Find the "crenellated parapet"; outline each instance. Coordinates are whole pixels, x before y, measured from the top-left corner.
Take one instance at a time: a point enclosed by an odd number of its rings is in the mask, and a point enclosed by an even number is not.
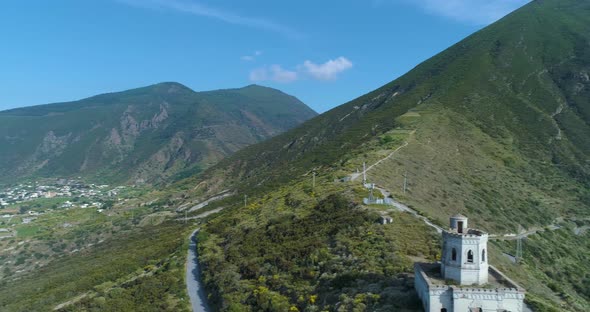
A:
[[[471,229],[470,228],[468,233],[458,233],[450,231],[443,231],[443,238],[447,238],[464,239],[486,239],[490,236],[486,233],[482,231]]]
[[[512,299],[523,300],[525,296],[525,292],[521,292],[516,289],[506,290],[476,289],[472,289],[458,288],[452,287],[453,299],[469,299],[492,300],[496,300]]]

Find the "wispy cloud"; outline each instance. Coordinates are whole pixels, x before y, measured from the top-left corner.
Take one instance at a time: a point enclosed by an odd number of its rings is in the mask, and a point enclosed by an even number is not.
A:
[[[156,9],[166,9],[204,17],[212,18],[226,23],[250,27],[275,32],[288,37],[296,39],[304,38],[303,34],[289,27],[264,18],[261,18],[245,16],[232,12],[219,9],[204,5],[198,2],[190,0],[115,0],[126,4],[138,7]]]
[[[240,57],[241,60],[244,61],[250,62],[251,61],[255,61],[258,57],[262,55],[262,51],[255,51],[253,54],[249,55],[245,55]]]
[[[254,82],[271,81],[282,83],[288,83],[293,82],[299,79],[299,76],[297,72],[284,69],[279,65],[272,65],[268,67],[264,67],[253,70],[250,74],[250,80]]]
[[[378,6],[388,2],[403,2],[420,7],[431,14],[442,16],[462,22],[479,25],[486,25],[496,21],[516,9],[530,2],[530,0],[374,0],[372,4]]]
[[[344,57],[340,57],[334,60],[330,60],[322,64],[316,64],[308,60],[305,61],[302,66],[302,70],[308,74],[312,77],[319,80],[332,80],[336,79],[339,74],[344,71],[350,69],[353,65],[351,61]]]
[[[255,69],[250,72],[250,80],[254,82],[271,81],[282,83],[288,83],[296,81],[306,77],[316,80],[327,81],[337,79],[339,74],[353,67],[353,65],[351,61],[344,57],[340,57],[321,64],[317,64],[311,61],[307,60],[300,65],[296,66],[294,70],[288,70],[279,65],[275,65],[267,66]]]

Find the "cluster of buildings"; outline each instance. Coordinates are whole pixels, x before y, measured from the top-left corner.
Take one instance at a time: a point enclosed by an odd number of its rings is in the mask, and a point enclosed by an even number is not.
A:
[[[23,203],[42,198],[85,198],[93,200],[105,197],[116,197],[122,188],[122,186],[112,189],[107,185],[86,184],[77,180],[61,179],[54,180],[48,180],[41,182],[24,183],[4,189],[0,189],[0,208],[11,205]],[[83,204],[88,207],[93,206],[99,207],[103,205],[97,201],[91,204]],[[66,202],[64,208],[74,207],[74,203]]]
[[[105,208],[105,202],[118,195],[126,187],[122,186],[111,188],[107,185],[87,184],[76,180],[66,179],[48,179],[41,181],[24,183],[9,187],[0,190],[0,238],[6,238],[14,236],[15,231],[12,229],[16,224],[13,218],[18,215],[17,221],[22,224],[28,224],[32,223],[40,216],[50,212],[54,209],[87,208],[96,208],[98,212],[103,212]],[[35,201],[44,198],[59,198],[59,206],[54,206],[46,210],[34,209],[21,209],[28,205],[32,208]],[[9,209],[2,209],[9,205]]]

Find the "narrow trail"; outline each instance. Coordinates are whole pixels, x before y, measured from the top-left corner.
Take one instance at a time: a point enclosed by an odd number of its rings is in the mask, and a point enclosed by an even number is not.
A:
[[[97,292],[95,291],[88,291],[81,294],[67,301],[57,305],[53,309],[53,311],[57,311],[77,303],[83,299],[90,296],[96,296]],[[107,293],[118,287],[122,286],[121,285],[130,283],[138,279],[154,274],[154,271],[150,271],[135,275],[124,281],[103,291]]]
[[[379,186],[375,185],[375,189],[379,190],[384,197],[384,198],[388,198],[388,197],[392,198],[392,200],[394,207],[398,210],[402,212],[407,212],[411,214],[415,217],[421,220],[427,225],[430,227],[434,228],[439,234],[443,232],[443,228],[433,223],[425,217],[420,215],[417,211],[411,208],[410,208],[402,203],[397,201],[391,197],[391,193],[387,190]]]
[[[76,303],[87,297],[92,292],[88,292],[84,293],[75,297],[74,298],[60,304],[59,304],[53,308],[53,311],[57,311],[62,309],[66,307]]]
[[[397,148],[385,157],[379,160],[373,164],[366,168],[365,173],[370,171],[372,169],[377,166],[382,162],[390,158],[394,155],[400,150],[404,148],[409,145],[409,141],[411,137],[415,134],[416,130],[414,130],[410,132],[409,137],[404,143],[403,145]],[[358,177],[362,175],[362,171],[361,173],[354,173],[350,175],[351,177],[351,181],[355,181]]]
[[[188,209],[189,212],[192,212],[198,210],[207,206],[211,203],[225,198],[234,195],[233,191],[228,190],[226,190],[208,199],[193,206],[189,208]],[[186,209],[188,208],[186,207],[182,207],[182,206],[177,209],[177,211],[181,211]]]
[[[198,261],[196,236],[200,229],[196,229],[189,237],[190,241],[187,258],[186,269],[186,277],[185,277],[188,295],[190,299],[193,312],[209,312],[211,310],[207,302],[207,296],[203,287],[202,283],[200,270]]]
[[[557,98],[559,105],[555,112],[551,114],[552,121],[554,125],[557,130],[557,134],[555,138],[557,140],[561,140],[562,138],[562,131],[556,118],[557,115],[561,114],[564,109],[566,105],[565,104],[562,99]]]
[[[500,235],[492,234],[489,235],[489,239],[494,240],[515,240],[519,238],[520,237],[525,238],[536,233],[544,231],[553,231],[563,228],[560,226],[555,224],[551,224],[551,225],[543,227],[535,227],[531,228],[520,234],[512,233]]]
[[[200,219],[204,218],[212,214],[217,213],[223,210],[226,207],[220,207],[215,209],[214,209],[197,215],[186,218],[184,217],[179,217],[175,219],[178,221],[183,221]]]
[[[587,231],[590,229],[590,226],[583,226],[581,227],[576,227],[574,230],[574,234],[578,236],[582,235]]]

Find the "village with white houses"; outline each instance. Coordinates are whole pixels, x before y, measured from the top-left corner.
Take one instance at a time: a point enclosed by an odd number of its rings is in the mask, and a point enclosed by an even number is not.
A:
[[[43,266],[50,262],[54,255],[73,254],[102,242],[109,238],[115,229],[140,223],[143,219],[139,216],[148,209],[146,206],[153,202],[139,203],[132,200],[146,189],[136,185],[118,186],[87,182],[80,178],[70,179],[39,179],[0,187],[0,280],[9,276],[17,276]]]
[[[109,185],[86,184],[77,180],[60,179],[54,180],[45,180],[42,182],[30,182],[0,189],[0,206],[4,208],[11,205],[24,203],[30,201],[42,198],[50,199],[51,198],[71,198],[75,197],[88,199],[101,198],[105,196],[111,197],[115,197],[123,186],[118,187],[113,189],[109,189]],[[97,202],[91,205],[100,206],[101,204]],[[81,208],[87,208],[88,206]]]
[[[110,187],[110,185],[88,184],[76,179],[45,179],[40,181],[28,182],[6,187],[0,189],[0,226],[0,238],[8,238],[14,236],[14,232],[9,227],[15,223],[11,222],[17,215],[21,224],[28,224],[35,221],[39,216],[51,212],[55,210],[80,208],[81,209],[96,209],[99,213],[104,211],[110,205],[119,199],[118,196],[121,191],[125,189],[125,186]]]

